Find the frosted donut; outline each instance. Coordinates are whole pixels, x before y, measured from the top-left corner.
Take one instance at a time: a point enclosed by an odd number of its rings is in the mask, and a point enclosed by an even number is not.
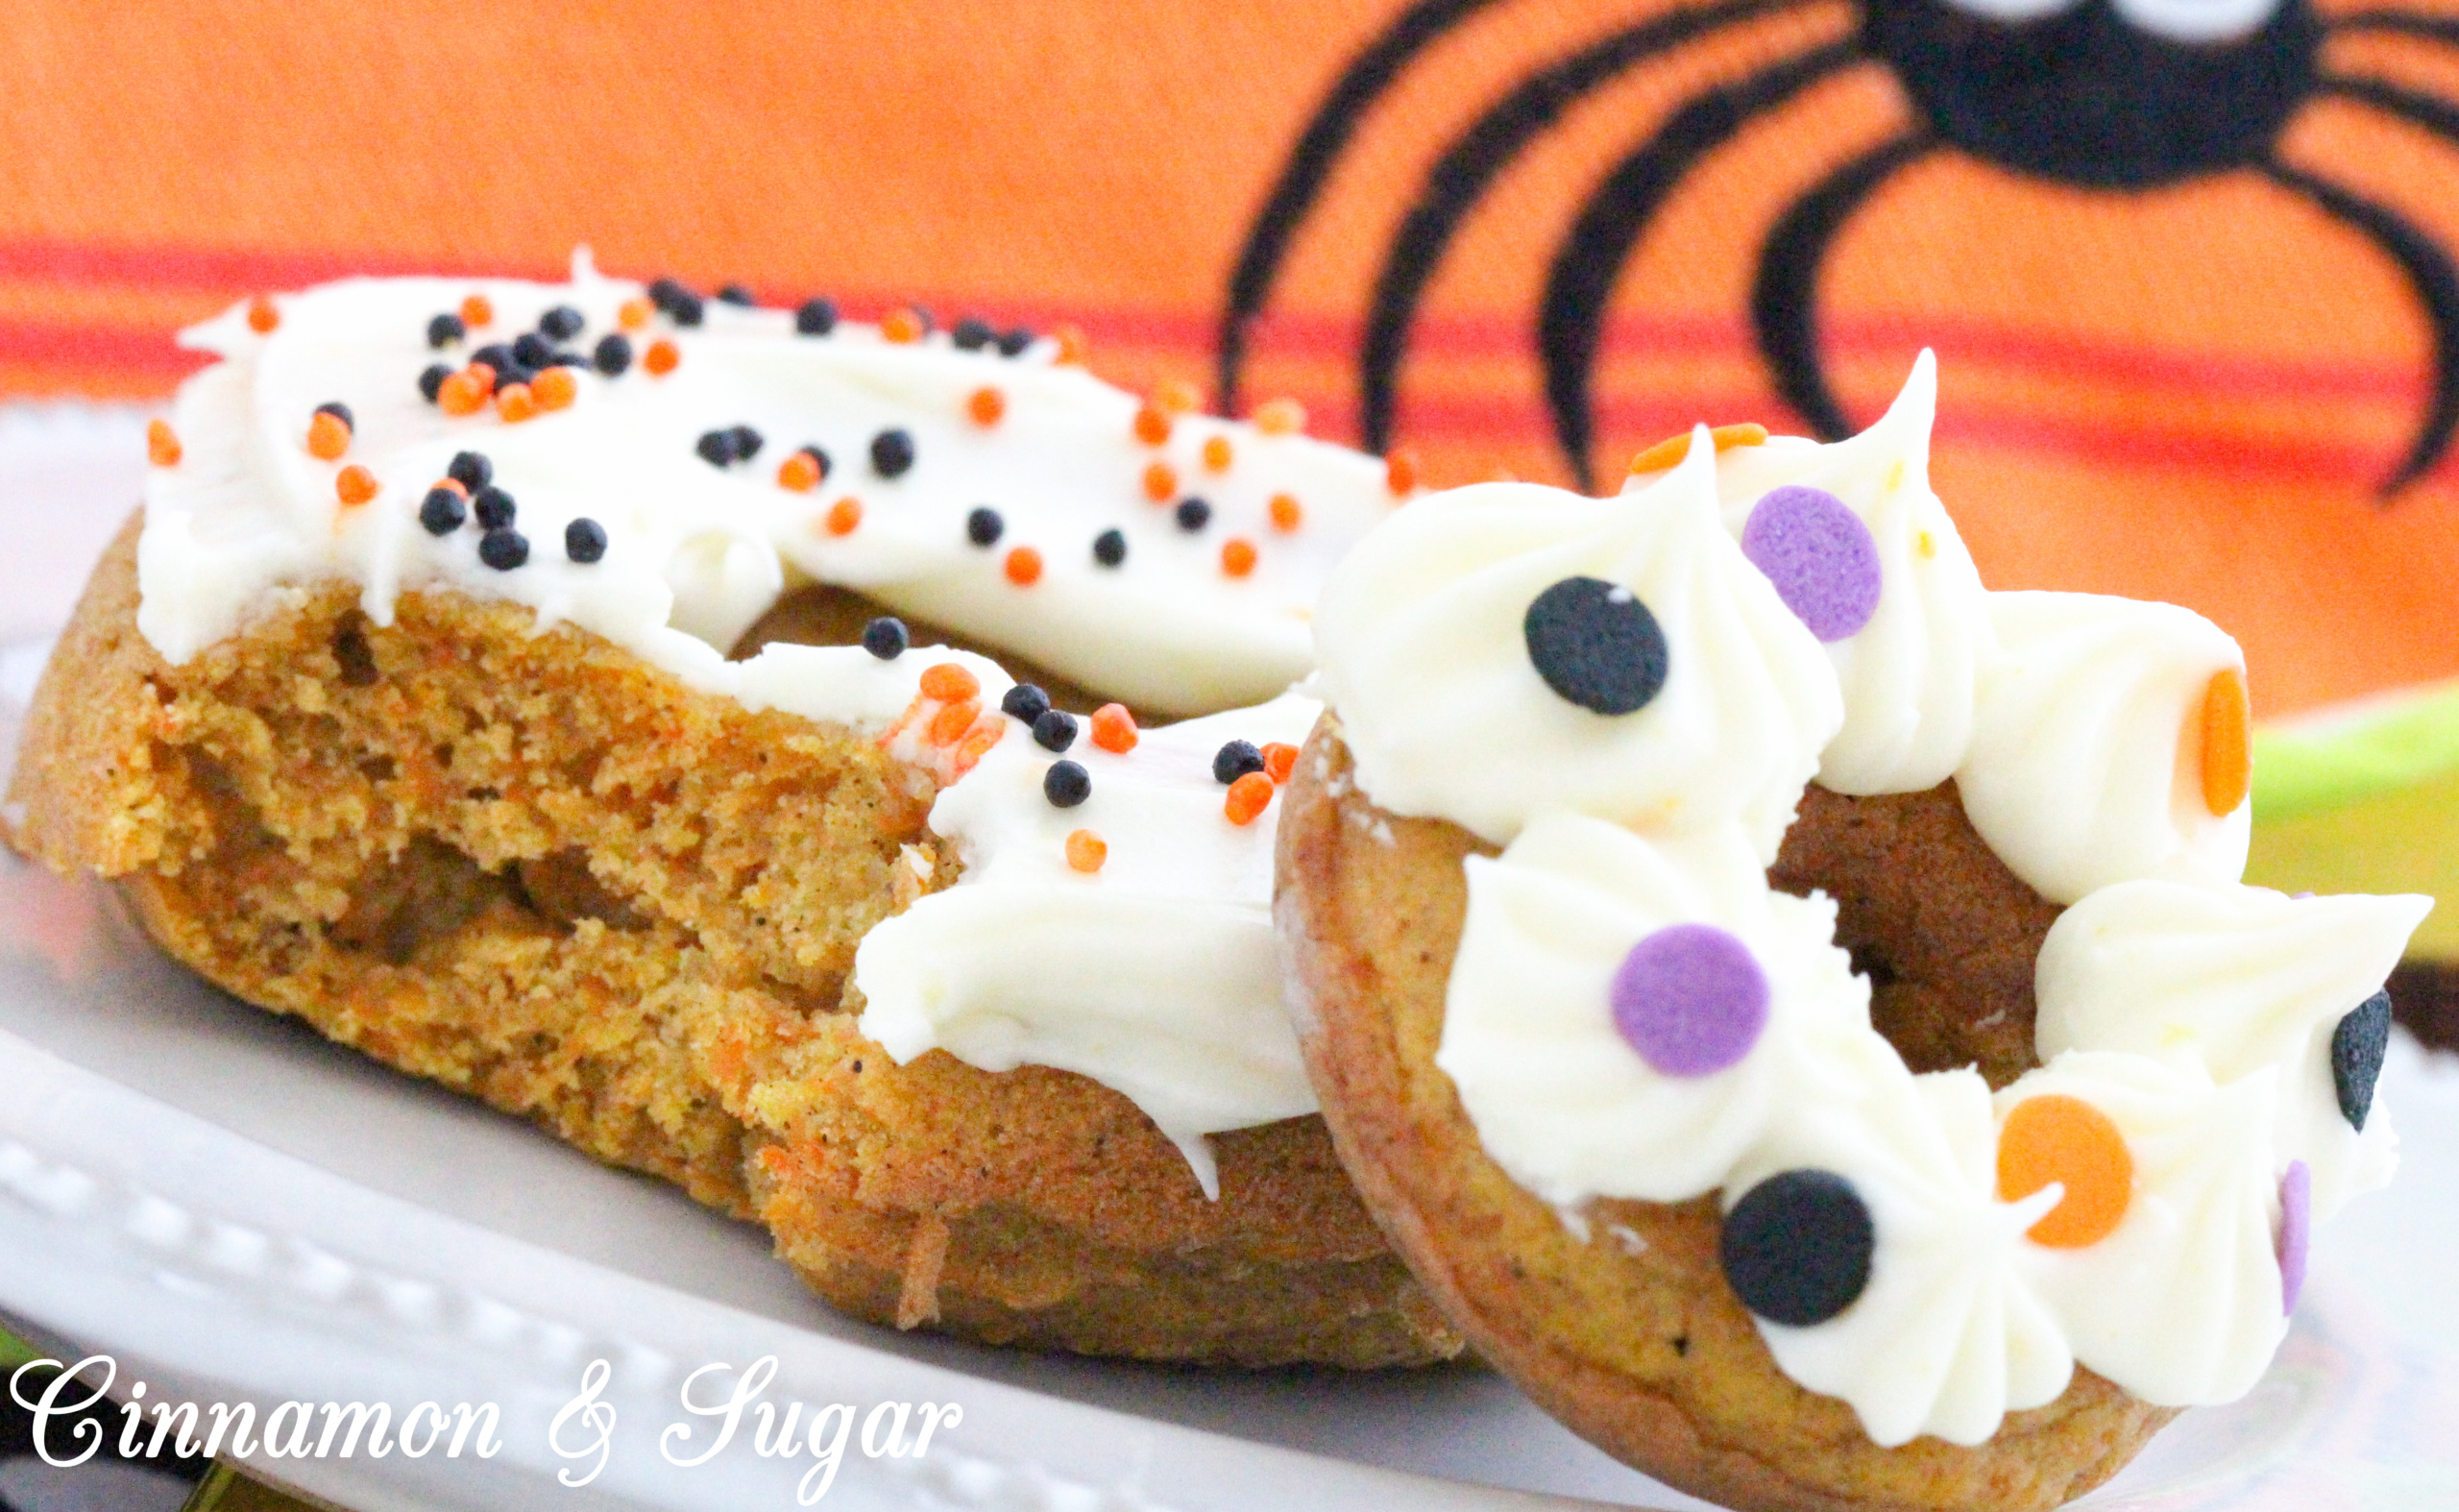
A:
[[[1342,1156],[1400,1250],[1477,1349],[1582,1435],[1668,1483],[1741,1507],[2047,1507],[2105,1480],[2179,1407],[2242,1396],[2284,1336],[2316,1218],[2390,1176],[2391,1137],[2372,1098],[2388,1002],[2378,992],[2427,898],[2291,898],[2246,886],[2243,661],[2227,636],[2189,611],[2072,595],[1987,595],[1925,477],[1934,375],[1926,354],[1887,417],[1849,441],[1717,443],[1704,427],[1613,500],[1491,484],[1421,499],[1364,540],[1329,581],[1317,617],[1326,715],[1303,753],[1280,837],[1278,927],[1310,1068]]]
[[[98,572],[43,680],[11,793],[11,839],[51,866],[115,879],[169,951],[239,996],[543,1124],[600,1158],[675,1179],[707,1203],[767,1222],[782,1253],[823,1296],[860,1316],[988,1339],[1166,1359],[1376,1365],[1447,1356],[1459,1345],[1380,1239],[1333,1159],[1278,997],[1268,914],[1275,794],[1316,707],[1282,692],[1309,666],[1308,610],[1325,569],[1396,501],[1381,461],[1297,434],[1144,401],[1091,378],[1054,339],[897,314],[877,327],[601,278],[581,258],[568,283],[404,279],[351,280],[236,308],[184,337],[214,355],[156,431],[144,509]],[[772,644],[787,622],[832,631],[829,645]]]

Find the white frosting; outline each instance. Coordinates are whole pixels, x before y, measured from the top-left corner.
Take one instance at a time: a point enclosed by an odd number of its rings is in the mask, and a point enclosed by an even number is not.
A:
[[[184,385],[171,418],[186,455],[149,475],[140,629],[175,664],[231,633],[280,585],[341,578],[361,583],[368,613],[386,623],[397,593],[438,586],[533,605],[545,621],[574,621],[697,685],[726,691],[714,657],[774,600],[791,568],[1013,650],[1138,706],[1181,715],[1268,699],[1309,669],[1307,611],[1330,563],[1390,508],[1382,464],[1357,451],[1209,417],[1179,416],[1166,445],[1147,447],[1132,434],[1137,399],[1053,357],[1048,341],[1014,358],[956,349],[943,334],[901,345],[850,322],[823,339],[795,335],[791,313],[708,302],[704,326],[636,332],[634,367],[618,378],[579,370],[577,402],[523,423],[448,416],[415,390],[422,368],[532,329],[542,311],[562,304],[583,312],[587,329],[562,346],[587,353],[639,287],[597,276],[578,257],[571,284],[426,279],[352,280],[277,300],[280,328],[258,335],[238,308],[188,330],[183,340],[223,358]],[[502,573],[478,563],[474,528],[436,538],[417,524],[418,502],[462,449],[486,452],[532,547],[526,566]],[[1157,460],[1212,507],[1207,526],[1189,533],[1141,491],[1144,469]],[[426,346],[426,322],[475,291],[493,302],[495,322],[442,354]],[[304,446],[315,406],[338,399],[354,410],[355,433],[344,458],[320,462]],[[748,424],[767,440],[755,460],[720,470],[694,452],[702,432]],[[778,486],[778,464],[806,442],[827,451],[834,470],[810,493]],[[892,427],[912,434],[916,460],[901,477],[880,477],[869,462],[870,438]],[[585,515],[606,526],[604,560],[576,566],[562,551],[565,524]],[[368,467],[382,491],[355,509],[337,503],[334,476],[345,464]],[[968,541],[965,517],[980,504],[1000,510],[1008,528],[992,549]],[[1018,545],[1039,550],[1044,571],[1029,588],[1008,581],[1003,562]],[[1233,535],[1254,545],[1254,566],[1243,578],[1223,572],[1220,549]],[[636,359],[653,338],[675,343],[680,366],[657,378]],[[824,512],[847,497],[864,506],[860,525],[842,536],[822,529]],[[1006,412],[990,427],[973,421],[966,402],[983,386],[1000,390]],[[1098,566],[1091,543],[1110,527],[1128,538],[1123,565]],[[1268,501],[1285,492],[1301,502],[1301,528],[1275,529]],[[1203,446],[1215,437],[1231,444],[1228,470],[1208,471]]]
[[[1468,914],[1449,981],[1438,1066],[1452,1079],[1487,1150],[1517,1183],[1547,1202],[1570,1207],[1596,1195],[1673,1203],[1715,1189],[1734,1161],[1760,1138],[1773,1109],[1817,1080],[1819,1062],[1867,1025],[1867,987],[1833,941],[1834,903],[1769,892],[1750,840],[1736,822],[1648,840],[1603,820],[1559,811],[1535,817],[1499,857],[1468,859]],[[1668,924],[1711,923],[1741,940],[1767,978],[1771,994],[1768,1024],[1749,1055],[1724,1070],[1696,1078],[1655,1071],[1618,1032],[1608,1005],[1609,983],[1635,943]]]
[[[1924,350],[1887,414],[1859,435],[1827,446],[1797,437],[1772,437],[1760,445],[1730,447],[1716,455],[1725,524],[1739,540],[1757,501],[1787,484],[1825,490],[1850,508],[1870,531],[1881,569],[1881,594],[1871,619],[1856,634],[1826,645],[1843,693],[1845,722],[1822,752],[1816,780],[1835,793],[1861,794],[1925,791],[1947,779],[1961,763],[1971,738],[1977,671],[1996,651],[1987,596],[1956,525],[1928,482],[1929,449],[1936,398],[1936,357]]]
[[[1764,862],[1770,860],[1843,710],[1833,671],[1819,646],[1717,523],[1714,452],[1702,432],[1683,463],[1647,489],[1604,500],[1533,484],[1481,484],[1416,500],[1363,541],[1328,580],[1316,617],[1324,690],[1341,714],[1360,786],[1382,808],[1402,815],[1440,815],[1503,845],[1542,808],[1568,807],[1651,830],[1742,819]],[[1548,587],[1570,576],[1594,576],[1626,588],[1653,614],[1668,647],[1668,673],[1655,699],[1629,715],[1602,716],[1558,695],[1532,667],[1522,624],[1530,604]]]
[[[2200,615],[2177,606],[2094,595],[2029,592],[1989,596],[2002,653],[1983,670],[1972,747],[1955,778],[1971,824],[2016,874],[2052,901],[2068,904],[2109,883],[2155,875],[2230,884],[2242,875],[2251,837],[2251,803],[2241,801],[2228,817],[2212,817],[2204,798],[2200,761],[2202,710],[2211,677],[2225,669],[2244,670],[2235,642]]]
[[[1247,826],[1230,823],[1210,763],[1225,741],[1302,743],[1321,707],[1294,693],[1266,705],[1142,732],[1133,750],[1114,755],[1081,738],[1064,755],[1089,771],[1091,795],[1074,808],[1054,808],[1042,794],[1043,773],[1059,756],[1038,746],[1020,726],[934,803],[931,828],[955,841],[963,869],[954,886],[927,894],[864,936],[853,978],[866,1003],[859,1027],[901,1061],[937,1047],[988,1071],[1034,1063],[1078,1071],[1128,1095],[1183,1150],[1209,1196],[1218,1194],[1213,1159],[1204,1135],[1317,1110],[1281,997],[1269,917],[1278,800]],[[1108,845],[1104,866],[1087,875],[1065,861],[1065,838],[1080,827],[1094,830]]]

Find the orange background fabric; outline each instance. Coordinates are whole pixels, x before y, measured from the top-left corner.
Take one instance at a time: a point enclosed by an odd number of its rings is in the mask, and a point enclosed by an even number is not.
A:
[[[284,6],[20,0],[0,47],[0,393],[158,397],[193,365],[169,333],[238,296],[358,272],[557,273],[576,243],[613,271],[743,283],[778,303],[824,291],[863,317],[901,303],[1086,331],[1095,371],[1134,387],[1172,378],[1210,381],[1230,266],[1291,146],[1344,66],[1402,11],[1394,0],[684,5],[605,0],[582,8],[478,0],[304,0]],[[2459,462],[2383,498],[2427,401],[2434,336],[2408,280],[2376,245],[2277,183],[2242,169],[2142,192],[2055,184],[1949,151],[1891,178],[1840,232],[1816,284],[1827,372],[1856,422],[1874,417],[1924,344],[1944,365],[1935,477],[1993,587],[2067,587],[2172,598],[2203,610],[2247,644],[2260,714],[2459,673]],[[1863,0],[1816,0],[1675,49],[1578,101],[1495,182],[1434,273],[1401,376],[1399,431],[1432,482],[1570,476],[1552,441],[1530,329],[1550,258],[1600,175],[1698,93],[1855,32]],[[1751,124],[1687,175],[1637,244],[1605,314],[1595,463],[1610,488],[1630,452],[1698,419],[1797,428],[1753,347],[1747,302],[1761,240],[1811,184],[1914,117],[1900,79],[1865,61]],[[1364,116],[1297,235],[1254,334],[1243,402],[1294,394],[1326,436],[1355,435],[1360,323],[1385,249],[1437,158],[1485,107],[1534,69],[1671,5],[1663,0],[1496,0],[1429,46]],[[2396,211],[2442,249],[2459,247],[2459,145],[2359,104],[2316,98],[2290,117],[2277,155]],[[2459,103],[2459,43],[2352,34],[2325,43],[2325,61]]]

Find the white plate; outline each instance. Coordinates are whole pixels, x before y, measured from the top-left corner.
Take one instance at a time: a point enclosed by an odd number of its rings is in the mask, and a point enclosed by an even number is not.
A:
[[[764,1459],[742,1443],[696,1469],[669,1465],[658,1449],[686,1376],[702,1365],[778,1358],[770,1402],[956,1403],[963,1413],[920,1461],[847,1453],[828,1506],[1521,1509],[1591,1500],[1677,1509],[1703,1505],[1627,1471],[1553,1425],[1499,1378],[1467,1368],[1375,1376],[1181,1372],[991,1351],[850,1325],[817,1305],[768,1255],[765,1238],[652,1182],[604,1168],[518,1122],[377,1066],[208,989],[151,952],[98,886],[64,884],[0,854],[0,1310],[116,1358],[153,1388],[206,1402],[498,1402],[504,1449],[496,1458],[257,1460],[268,1475],[354,1508],[791,1507],[809,1460]],[[2407,1164],[2392,1193],[2364,1200],[2324,1234],[2304,1306],[2275,1369],[2246,1402],[2188,1414],[2089,1506],[2155,1511],[2319,1512],[2459,1506],[2459,1068],[2399,1038],[2381,1093],[2407,1135]],[[19,409],[0,419],[0,624],[17,632],[55,622],[136,488],[142,417],[131,410]],[[597,1357],[613,1363],[614,1456],[587,1491],[559,1489],[548,1427]],[[0,656],[0,749],[8,749],[36,661],[25,646]]]

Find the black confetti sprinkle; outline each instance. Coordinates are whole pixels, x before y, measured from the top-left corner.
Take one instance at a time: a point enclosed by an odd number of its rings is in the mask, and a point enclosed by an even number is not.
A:
[[[548,309],[539,318],[538,329],[548,336],[558,341],[570,340],[585,328],[585,318],[576,308],[567,305],[559,305]]]
[[[694,447],[695,453],[714,466],[724,469],[736,460],[736,440],[733,429],[729,427],[706,431],[697,438]]]
[[[966,530],[968,538],[975,546],[986,548],[995,544],[1004,532],[1004,521],[997,511],[986,507],[975,507],[967,516]]]
[[[607,549],[608,539],[604,528],[595,520],[584,517],[575,519],[566,525],[565,544],[568,557],[575,563],[592,564],[601,560]]]
[[[441,349],[464,340],[467,333],[466,324],[457,313],[447,312],[433,316],[426,327],[426,341],[431,348]]]
[[[485,454],[471,451],[464,451],[455,454],[447,468],[447,475],[474,493],[491,483],[493,473],[491,461]]]
[[[2331,1067],[2338,1106],[2350,1125],[2361,1133],[2368,1118],[2386,1053],[2394,1007],[2387,991],[2378,991],[2342,1018],[2333,1033],[2330,1047]]]
[[[997,333],[990,324],[976,316],[967,316],[958,320],[952,327],[950,332],[952,344],[961,350],[979,351],[996,341]]]
[[[1046,798],[1055,808],[1067,809],[1081,805],[1089,795],[1091,787],[1089,774],[1084,767],[1070,760],[1061,760],[1052,764],[1045,773],[1043,790]]]
[[[862,644],[869,653],[882,660],[892,660],[903,654],[910,645],[909,629],[899,618],[883,616],[872,620],[864,628]]]
[[[883,477],[895,478],[910,470],[915,459],[914,442],[909,432],[897,427],[880,431],[870,442],[870,454],[874,469]]]
[[[765,444],[765,439],[761,432],[746,425],[738,425],[730,428],[735,460],[748,461],[757,455]]]
[[[718,291],[716,298],[723,303],[740,307],[757,307],[757,298],[749,288],[739,282],[728,282]]]
[[[1001,708],[1003,713],[1031,725],[1053,707],[1048,695],[1040,687],[1028,683],[1019,683],[1011,686],[1002,697]]]
[[[807,301],[796,310],[795,327],[797,332],[804,335],[822,336],[832,332],[839,319],[838,307],[832,300],[820,296]]]
[[[516,517],[517,507],[514,498],[503,489],[490,485],[475,490],[471,499],[472,510],[483,529],[494,531],[508,527]]]
[[[422,526],[433,535],[444,536],[459,528],[468,517],[466,501],[461,492],[452,488],[438,486],[427,493],[422,501],[419,517]]]
[[[418,382],[419,390],[425,400],[431,404],[437,402],[442,383],[452,375],[453,370],[446,364],[438,363],[429,366],[421,373]]]
[[[825,481],[834,468],[832,459],[826,451],[815,444],[808,444],[797,449],[798,453],[811,458],[817,470],[818,481]]]
[[[1198,497],[1190,497],[1180,501],[1175,508],[1175,519],[1180,529],[1191,533],[1203,530],[1209,523],[1212,510],[1207,500]]]
[[[1603,715],[1628,714],[1645,706],[1662,691],[1668,671],[1668,648],[1653,614],[1625,588],[1595,577],[1573,576],[1551,585],[1531,603],[1522,624],[1529,660],[1549,688],[1566,700]]]
[[[1212,770],[1217,782],[1226,786],[1235,782],[1241,775],[1265,770],[1265,761],[1258,747],[1253,743],[1243,740],[1233,740],[1227,743],[1217,751],[1212,763]]]
[[[670,311],[677,303],[697,298],[690,288],[672,278],[659,278],[648,285],[647,294],[652,305],[660,311]]]
[[[704,319],[704,304],[697,295],[687,292],[667,307],[666,312],[676,326],[686,328],[695,328],[701,325]]]
[[[1875,1251],[1875,1230],[1869,1210],[1846,1178],[1818,1168],[1783,1171],[1751,1188],[1725,1217],[1719,1241],[1720,1265],[1735,1294],[1750,1311],[1776,1324],[1807,1328],[1836,1318],[1861,1296],[1868,1281]]]
[[[529,545],[526,539],[516,531],[506,528],[491,528],[479,539],[478,557],[487,566],[501,573],[522,567],[529,557]]]
[[[1012,329],[998,338],[998,348],[1002,354],[1010,357],[1018,356],[1030,347],[1035,339],[1035,333],[1027,328],[1019,327]]]
[[[627,371],[633,359],[632,346],[628,338],[621,333],[610,333],[599,340],[595,347],[592,361],[598,372],[609,377],[617,377]]]
[[[341,402],[333,401],[317,405],[314,414],[330,415],[354,432],[354,416],[349,405]]]
[[[1102,566],[1115,568],[1123,563],[1128,553],[1128,543],[1123,531],[1117,528],[1109,528],[1095,537],[1092,549],[1095,560]]]
[[[1033,722],[1033,736],[1038,744],[1054,752],[1062,752],[1070,748],[1078,735],[1079,725],[1075,716],[1053,707],[1040,715]]]
[[[555,350],[549,340],[536,332],[525,332],[515,339],[511,349],[515,361],[525,367],[536,369],[551,365]]]
[[[498,377],[499,387],[503,383],[503,376],[517,365],[517,360],[510,347],[503,343],[490,343],[471,354],[471,361],[488,366]]]

